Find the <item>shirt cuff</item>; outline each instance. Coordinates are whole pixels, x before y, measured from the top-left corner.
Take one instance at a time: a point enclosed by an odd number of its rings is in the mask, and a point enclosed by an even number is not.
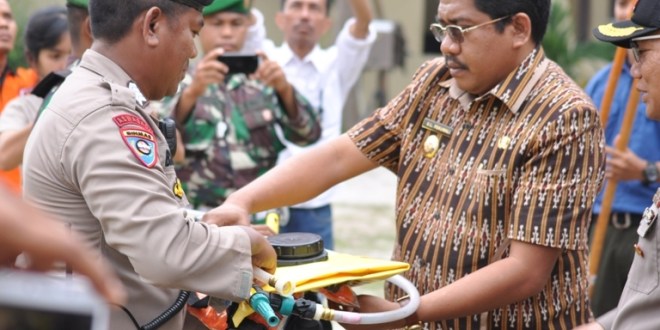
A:
[[[370,25],[368,35],[364,38],[357,38],[353,36],[350,32],[350,27],[357,21],[353,16],[347,20],[342,29],[338,35],[337,40],[337,44],[342,43],[346,43],[354,47],[368,47],[372,45],[375,41],[377,37],[377,33],[375,29]]]
[[[243,229],[238,226],[225,226],[218,229],[222,231],[222,236],[233,237],[232,249],[243,257],[233,259],[232,265],[223,265],[222,267],[231,268],[234,270],[233,275],[226,276],[227,282],[223,286],[229,289],[233,301],[247,300],[250,296],[250,291],[253,281],[253,274],[251,242],[248,234]]]

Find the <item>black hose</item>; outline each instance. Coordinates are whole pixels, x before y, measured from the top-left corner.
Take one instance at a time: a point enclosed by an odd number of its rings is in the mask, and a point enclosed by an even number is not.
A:
[[[175,302],[166,310],[160,315],[153,320],[146,324],[142,326],[140,326],[136,319],[128,309],[124,306],[119,306],[129,317],[135,326],[139,330],[153,330],[157,329],[163,325],[175,316],[179,312],[184,308],[188,299],[190,295],[190,291],[181,291]]]
[[[190,291],[184,291],[182,290],[173,305],[160,315],[150,322],[146,324],[139,328],[141,330],[152,330],[157,329],[163,325],[175,316],[179,312],[184,308],[188,299],[190,295]]]

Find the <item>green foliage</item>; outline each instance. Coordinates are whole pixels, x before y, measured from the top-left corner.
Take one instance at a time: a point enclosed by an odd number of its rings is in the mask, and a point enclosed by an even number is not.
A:
[[[596,41],[582,42],[577,42],[575,23],[569,9],[569,3],[565,0],[555,0],[553,3],[548,30],[543,41],[543,46],[546,53],[547,57],[558,63],[575,81],[584,86],[591,76],[601,67],[607,62],[612,60],[615,48],[610,44]]]
[[[11,66],[28,66],[24,56],[24,41],[23,34],[24,28],[27,22],[28,16],[28,9],[26,7],[24,2],[11,3],[13,14],[18,26],[18,32],[16,38],[15,44],[13,49],[9,56],[9,62]]]

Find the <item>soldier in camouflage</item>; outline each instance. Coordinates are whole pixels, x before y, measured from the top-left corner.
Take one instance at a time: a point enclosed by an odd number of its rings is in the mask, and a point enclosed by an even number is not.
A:
[[[196,65],[191,65],[182,83],[182,92],[173,98],[164,100],[161,113],[174,118],[180,131],[185,151],[183,163],[177,165],[177,171],[189,200],[195,208],[207,209],[221,204],[230,193],[248,183],[275,166],[278,153],[285,148],[278,135],[293,143],[303,146],[315,142],[320,136],[321,131],[317,115],[310,104],[288,83],[281,68],[262,54],[258,70],[252,75],[238,74],[228,75],[227,66],[218,60],[218,56],[241,50],[250,24],[249,2],[241,0],[216,0],[204,10],[205,25],[200,34],[200,39],[205,56]]]

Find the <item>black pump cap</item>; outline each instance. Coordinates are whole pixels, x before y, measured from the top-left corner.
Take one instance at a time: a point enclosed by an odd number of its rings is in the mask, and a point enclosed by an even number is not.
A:
[[[303,264],[319,261],[327,260],[328,256],[325,250],[321,236],[311,233],[285,233],[269,237],[268,240],[276,251],[278,259],[278,266],[287,266]]]

